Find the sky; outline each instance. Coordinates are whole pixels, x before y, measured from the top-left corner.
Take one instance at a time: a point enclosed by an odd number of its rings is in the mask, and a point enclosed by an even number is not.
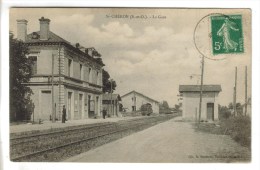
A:
[[[178,91],[179,85],[188,84],[195,84],[199,83],[199,76],[201,68],[201,56],[195,47],[194,42],[194,31],[196,35],[195,39],[200,50],[204,52],[208,56],[205,60],[204,84],[221,84],[222,90],[219,95],[219,101],[221,105],[228,105],[233,99],[233,91],[235,75],[235,67],[238,67],[237,98],[238,102],[244,103],[244,87],[245,66],[248,66],[248,96],[251,97],[251,14],[249,10],[235,9],[231,10],[217,9],[185,9],[127,8],[14,8],[10,10],[10,30],[16,35],[16,19],[24,19],[28,20],[28,33],[34,32],[39,30],[39,18],[43,16],[50,19],[50,30],[73,44],[78,43],[85,47],[94,47],[102,56],[103,61],[106,66],[104,68],[117,83],[116,93],[123,95],[133,90],[140,92],[156,100],[161,101],[166,100],[171,107],[179,103],[178,98]],[[212,56],[211,54],[209,32],[210,34],[210,24],[208,16],[200,22],[202,18],[211,13],[236,14],[242,14],[243,18],[243,32],[245,53],[239,54],[235,54]],[[220,58],[225,60],[210,60],[209,58]],[[195,32],[195,28],[197,24],[199,24]],[[190,75],[195,75],[191,79]],[[129,18],[133,16],[136,18]]]

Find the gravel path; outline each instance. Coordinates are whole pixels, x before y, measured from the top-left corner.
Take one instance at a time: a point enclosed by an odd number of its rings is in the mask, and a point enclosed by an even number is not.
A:
[[[248,162],[250,159],[250,152],[247,148],[243,147],[236,143],[228,136],[211,134],[200,132],[195,132],[190,123],[178,121],[178,118],[157,125],[140,132],[134,134],[113,142],[66,160],[66,162],[143,162],[158,163],[163,162],[176,163],[209,162]]]

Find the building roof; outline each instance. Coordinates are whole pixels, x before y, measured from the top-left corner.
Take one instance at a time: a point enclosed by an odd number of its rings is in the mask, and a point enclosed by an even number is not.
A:
[[[47,40],[40,40],[40,31],[36,32],[32,32],[32,33],[27,35],[26,43],[30,43],[43,42],[62,42],[70,44],[69,42],[57,35],[51,31],[49,31],[49,39]],[[33,36],[35,35],[36,37]]]
[[[160,103],[158,101],[151,98],[145,95],[134,90],[122,96],[121,98],[123,98],[128,95],[132,93],[134,93],[146,98],[157,103]]]
[[[102,96],[102,100],[111,100],[111,94],[103,94]],[[121,98],[119,94],[112,94],[112,100],[116,100],[121,101]]]
[[[200,92],[200,85],[179,85],[179,92]],[[221,86],[222,85],[203,85],[202,90],[204,92],[218,92],[222,91]]]
[[[68,41],[62,38],[56,34],[51,31],[49,31],[49,39],[47,40],[41,40],[40,37],[40,31],[36,32],[33,32],[27,35],[27,38],[25,42],[30,44],[31,43],[62,43],[73,49],[75,51],[79,53],[84,56],[85,56],[89,59],[103,66],[105,66],[101,59],[99,60],[92,57],[86,53],[84,52],[80,49],[74,46]],[[83,48],[81,45],[80,48]]]

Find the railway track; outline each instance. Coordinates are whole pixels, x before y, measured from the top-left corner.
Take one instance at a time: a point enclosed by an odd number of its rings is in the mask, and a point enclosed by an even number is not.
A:
[[[21,144],[26,143],[30,141],[32,142],[33,141],[38,140],[38,138],[42,138],[43,137],[47,138],[49,136],[56,135],[60,135],[64,134],[73,133],[76,131],[81,131],[90,129],[99,127],[103,127],[110,126],[114,123],[108,123],[104,124],[100,124],[89,126],[84,127],[80,127],[64,130],[59,130],[51,132],[37,133],[38,134],[25,135],[11,138],[10,141],[12,146]]]
[[[173,116],[158,116],[154,117],[143,117],[143,118],[124,121],[84,127],[70,129],[69,131],[65,131],[61,130],[56,132],[37,134],[17,137],[10,139],[11,143],[10,152],[12,161],[60,161],[74,155],[84,152],[101,145],[112,141],[120,138],[127,135],[144,129],[152,126],[159,123],[173,118]]]
[[[82,132],[96,128],[101,127],[105,128],[111,126],[116,123],[114,122],[107,122],[103,123],[100,123],[92,125],[92,124],[76,126],[77,127],[58,129],[59,130],[41,132],[33,134],[20,135],[16,136],[10,138],[10,142],[12,146],[18,145],[29,142],[32,142],[39,139],[40,138],[47,138],[52,136],[59,135],[59,136],[65,134],[67,135],[71,133],[79,132],[83,131]],[[136,121],[140,121],[146,118],[137,118],[139,119],[124,120],[123,123]],[[119,122],[120,124],[120,121]]]

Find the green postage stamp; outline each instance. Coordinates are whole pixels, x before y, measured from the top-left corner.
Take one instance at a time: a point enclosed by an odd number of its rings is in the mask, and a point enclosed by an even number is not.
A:
[[[243,53],[244,51],[243,37],[242,26],[242,16],[240,15],[218,15],[216,16],[211,16],[211,21],[212,41],[212,49],[213,55],[222,54]]]

